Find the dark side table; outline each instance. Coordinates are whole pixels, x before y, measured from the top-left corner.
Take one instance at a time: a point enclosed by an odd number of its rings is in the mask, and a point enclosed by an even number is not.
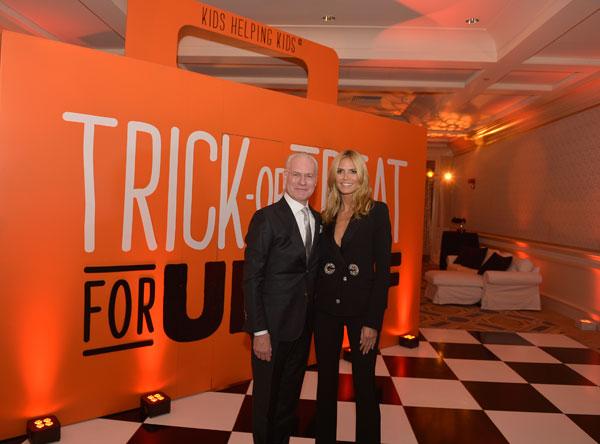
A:
[[[440,266],[440,270],[447,270],[447,262],[446,260],[448,255],[456,255],[459,253],[461,246],[479,247],[479,242],[478,233],[473,232],[444,231],[442,235],[439,266]]]

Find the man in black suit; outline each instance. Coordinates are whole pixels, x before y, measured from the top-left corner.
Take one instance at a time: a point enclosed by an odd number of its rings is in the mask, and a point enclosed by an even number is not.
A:
[[[308,201],[315,189],[319,165],[312,156],[302,153],[294,153],[287,159],[284,175],[285,196],[277,202],[257,211],[250,222],[246,240],[243,286],[246,318],[245,329],[252,337],[253,405],[253,434],[255,444],[288,443],[295,424],[296,412],[308,356],[312,331],[314,288],[318,265],[317,248],[320,220],[319,214],[308,206]]]

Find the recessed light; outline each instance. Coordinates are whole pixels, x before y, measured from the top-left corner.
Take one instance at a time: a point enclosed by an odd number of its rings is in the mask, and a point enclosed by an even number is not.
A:
[[[470,25],[477,24],[480,20],[476,17],[470,17],[465,20],[466,23]]]
[[[325,15],[321,17],[322,21],[327,22],[333,21],[337,18],[333,15]]]

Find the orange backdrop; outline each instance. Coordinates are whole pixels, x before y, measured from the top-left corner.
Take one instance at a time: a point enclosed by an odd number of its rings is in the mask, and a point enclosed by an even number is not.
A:
[[[3,31],[0,68],[0,240],[0,280],[3,284],[0,335],[1,367],[0,439],[24,433],[26,418],[55,412],[64,424],[135,407],[140,393],[161,389],[175,397],[224,386],[251,377],[248,337],[240,331],[241,309],[240,275],[246,229],[253,211],[279,198],[282,192],[282,165],[292,150],[308,150],[320,161],[322,179],[335,152],[349,147],[366,155],[376,197],[390,205],[394,252],[402,252],[402,265],[391,268],[400,274],[399,284],[391,288],[381,344],[390,344],[398,334],[417,331],[421,255],[426,133],[420,128],[336,106],[328,76],[337,76],[337,65],[327,49],[304,40],[301,54],[292,54],[308,62],[317,54],[328,54],[328,74],[309,75],[309,100],[191,73],[131,50],[125,57]],[[321,180],[312,202],[318,210],[322,201]],[[140,2],[131,0],[128,21],[135,15],[132,11]]]

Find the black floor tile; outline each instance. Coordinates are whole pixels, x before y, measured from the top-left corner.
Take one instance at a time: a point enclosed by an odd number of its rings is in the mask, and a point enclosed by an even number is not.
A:
[[[294,429],[293,436],[313,438],[315,429],[314,421],[316,409],[316,401],[310,400],[300,399],[297,412],[298,416],[298,422]],[[239,411],[233,431],[239,432],[252,433],[252,396],[246,396]]]
[[[301,399],[298,406],[298,422],[294,432],[291,434],[294,436],[309,438],[314,438],[315,436],[316,401]]]
[[[243,382],[226,388],[218,391],[220,392],[233,393],[242,394],[246,394],[248,390],[248,388],[251,382],[250,380]]]
[[[529,383],[550,384],[573,385],[596,385],[564,364],[538,363],[507,362],[506,364],[510,367]]]
[[[401,405],[401,401],[393,382],[391,378],[386,376],[376,376],[376,387],[378,398],[381,404],[388,404]],[[353,384],[353,379],[351,374],[340,374],[338,384],[338,401],[342,401],[355,402],[355,394]]]
[[[561,412],[554,405],[529,384],[511,383],[482,382],[470,381],[462,381],[463,384],[478,403],[485,410],[515,411],[532,412],[543,412],[550,413]]]
[[[432,342],[431,344],[436,350],[440,356],[444,358],[461,359],[497,360],[499,358],[483,345],[479,344],[446,343],[438,343]]]
[[[596,415],[577,415],[571,414],[567,416],[596,441],[600,443],[600,416]]]
[[[140,407],[135,409],[133,409],[104,416],[101,418],[108,419],[125,421],[143,423],[147,416]]]
[[[411,377],[441,379],[450,379],[454,380],[458,379],[442,358],[421,358],[393,356],[383,356],[384,361],[389,371],[391,376],[400,377]]]
[[[472,443],[477,444],[485,443],[489,444],[504,443],[508,442],[486,414],[480,410],[472,410],[450,409],[418,407],[404,407],[407,416],[417,439],[420,444],[442,444],[455,443],[468,444]]]
[[[231,432],[227,431],[210,430],[181,427],[146,424],[142,424],[140,427],[128,442],[128,444],[162,444],[185,443],[199,443],[222,444],[227,444],[230,438]]]
[[[246,395],[239,410],[237,418],[234,426],[233,431],[242,432],[252,433],[252,397]]]
[[[472,335],[483,344],[490,344],[513,345],[533,345],[528,341],[521,336],[516,333],[510,332],[484,332],[470,331],[471,335]]]
[[[590,349],[549,347],[539,347],[552,356],[564,363],[577,364],[585,364],[600,365],[600,353]]]
[[[13,438],[3,439],[5,440],[0,440],[0,444],[20,444],[24,442],[27,438],[27,435],[22,435]],[[29,443],[29,441],[26,442]]]

